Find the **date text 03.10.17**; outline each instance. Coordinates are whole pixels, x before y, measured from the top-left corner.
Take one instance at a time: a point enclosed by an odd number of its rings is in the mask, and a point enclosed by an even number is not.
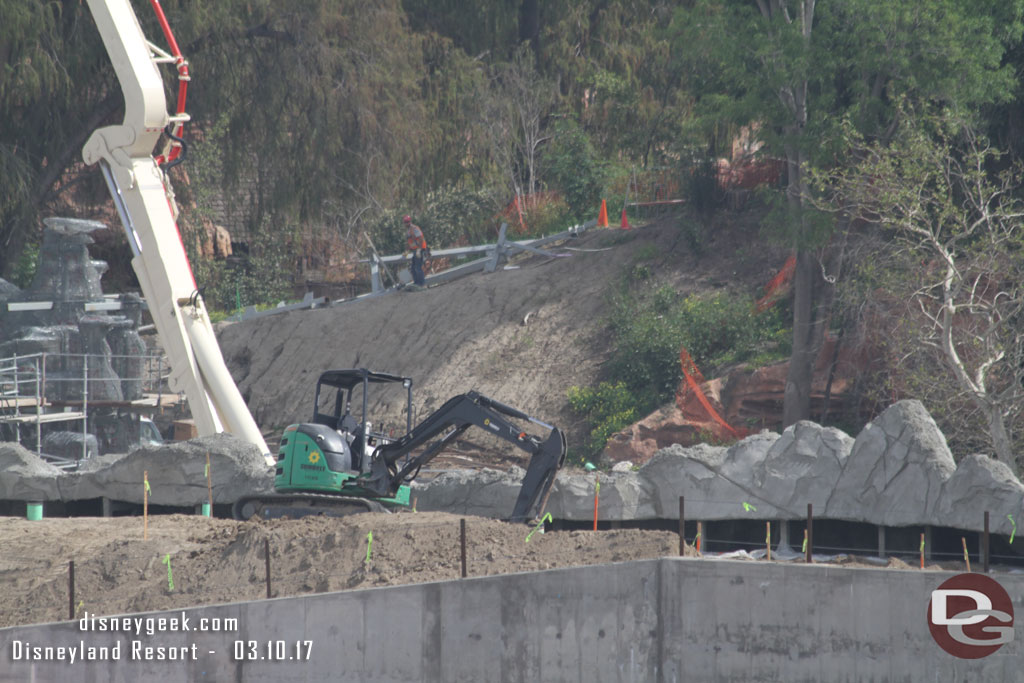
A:
[[[233,647],[233,661],[308,661],[311,655],[313,640],[298,640],[294,641],[278,640],[259,641],[255,640],[236,640]]]

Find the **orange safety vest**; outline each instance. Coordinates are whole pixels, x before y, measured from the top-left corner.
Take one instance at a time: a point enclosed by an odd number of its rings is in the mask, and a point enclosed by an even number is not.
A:
[[[414,224],[411,223],[407,231],[407,242],[409,250],[422,249],[426,249],[427,245],[421,229]]]

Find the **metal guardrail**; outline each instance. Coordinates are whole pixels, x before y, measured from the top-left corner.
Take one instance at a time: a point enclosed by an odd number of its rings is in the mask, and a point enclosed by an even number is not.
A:
[[[587,230],[596,226],[598,220],[594,219],[552,235],[530,240],[510,241],[506,239],[508,224],[502,223],[497,243],[454,248],[431,250],[432,258],[452,257],[457,258],[482,253],[481,258],[425,276],[427,286],[451,281],[476,272],[494,272],[501,261],[518,252],[531,252],[546,256],[552,255],[540,248],[546,245],[576,238]],[[381,272],[388,264],[403,263],[407,258],[403,255],[380,256],[375,254],[371,257],[358,262],[370,264],[371,278],[371,291],[353,298],[329,301],[324,297],[313,298],[312,292],[307,292],[301,302],[290,304],[281,303],[275,308],[259,311],[252,305],[243,311],[228,317],[232,322],[246,321],[290,311],[309,309],[367,299],[396,290],[398,286],[387,288],[383,285]]]
[[[298,303],[290,304],[279,303],[276,307],[261,311],[257,310],[255,306],[246,307],[242,312],[229,316],[228,320],[235,321],[246,321],[280,313],[326,305],[327,301],[327,297],[320,297],[314,298],[312,292],[306,292],[302,300]]]
[[[494,272],[501,260],[506,259],[512,254],[525,251],[547,256],[551,254],[540,249],[545,245],[576,238],[588,229],[595,227],[597,223],[596,218],[581,225],[575,225],[560,233],[532,240],[508,241],[506,237],[508,224],[504,223],[500,226],[498,241],[492,244],[434,250],[430,250],[433,258],[469,256],[475,254],[486,254],[482,258],[429,275],[425,278],[427,285],[450,281],[479,271]],[[405,255],[379,256],[375,255],[371,258],[361,260],[360,263],[369,263],[371,268],[371,295],[386,291],[381,281],[380,272],[382,264],[399,263],[406,261]]]

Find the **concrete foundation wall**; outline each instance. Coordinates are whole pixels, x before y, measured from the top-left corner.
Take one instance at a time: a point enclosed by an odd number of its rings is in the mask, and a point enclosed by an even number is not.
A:
[[[132,618],[188,617],[190,630],[135,634],[83,631],[78,622],[0,629],[0,681],[399,681],[403,682],[564,681],[864,682],[931,681],[1024,681],[1024,646],[1019,638],[983,660],[959,660],[943,652],[930,637],[925,617],[930,593],[952,574],[944,573],[667,558],[648,561],[289,598],[141,615]],[[120,662],[15,661],[29,647],[79,646],[120,647]],[[188,661],[133,661],[133,648],[184,648]],[[1016,614],[1024,614],[1024,575],[995,575],[1013,599]],[[305,653],[304,641],[312,641],[309,661],[245,661],[254,640],[258,659],[282,646],[285,658]],[[202,618],[238,619],[238,631],[223,633],[197,632]],[[241,661],[235,661],[236,641],[241,641]]]

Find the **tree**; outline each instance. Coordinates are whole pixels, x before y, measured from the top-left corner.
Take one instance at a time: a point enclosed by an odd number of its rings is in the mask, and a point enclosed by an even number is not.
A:
[[[741,124],[757,121],[769,151],[785,156],[787,172],[783,211],[777,212],[782,237],[798,254],[794,279],[793,346],[783,408],[785,425],[809,417],[812,368],[826,325],[836,268],[830,268],[828,243],[835,223],[818,221],[811,209],[806,178],[811,167],[837,167],[855,160],[836,125],[847,119],[868,139],[886,142],[902,124],[898,101],[951,104],[965,110],[1008,97],[1013,81],[1012,73],[1000,62],[1007,43],[1020,39],[1021,2],[972,4],[961,0],[896,0],[886,3],[858,0],[822,5],[820,13],[814,0],[792,3],[785,0],[697,0],[691,9],[679,10],[672,27],[677,48],[687,51],[692,62],[690,88],[697,98],[697,113],[711,125],[723,120]]]
[[[549,139],[548,120],[556,102],[555,87],[535,70],[532,51],[525,46],[518,49],[512,61],[493,67],[491,82],[483,115],[482,127],[486,130],[491,149],[492,158],[505,178],[508,187],[521,202],[523,197],[533,197],[539,188],[540,178],[540,147]]]
[[[990,445],[999,460],[1012,464],[1015,450],[1010,427],[1024,409],[1024,241],[1020,229],[1024,203],[1015,193],[1023,178],[1018,168],[993,174],[990,170],[1001,155],[963,119],[946,116],[925,119],[918,125],[904,124],[890,145],[869,142],[851,132],[851,145],[860,159],[856,166],[831,174],[830,183],[842,205],[862,219],[878,222],[895,237],[890,247],[911,256],[904,261],[918,266],[903,280],[912,307],[904,319],[917,322],[914,340],[940,361],[947,371],[949,394],[966,396],[984,420]]]
[[[192,71],[188,110],[195,122],[185,133],[194,148],[214,145],[222,165],[214,180],[225,203],[246,219],[248,234],[235,237],[268,243],[258,232],[326,223],[357,232],[368,213],[399,204],[412,205],[434,187],[466,182],[486,184],[478,136],[470,134],[475,111],[471,105],[481,79],[479,64],[452,50],[450,41],[411,33],[399,0],[375,3],[372,9],[353,1],[299,0],[285,4],[264,0],[164,0],[164,8]],[[10,273],[23,244],[36,238],[39,213],[73,207],[79,214],[110,201],[97,170],[80,166],[80,151],[85,139],[99,126],[118,121],[123,99],[107,56],[85,3],[35,0],[0,0],[0,54],[6,58],[0,74],[0,255],[0,271]],[[183,230],[196,229],[188,184],[190,161],[171,172],[181,200]],[[152,15],[143,5],[137,13],[148,37],[159,45],[164,41]],[[203,129],[225,121],[224,135],[202,135]]]

